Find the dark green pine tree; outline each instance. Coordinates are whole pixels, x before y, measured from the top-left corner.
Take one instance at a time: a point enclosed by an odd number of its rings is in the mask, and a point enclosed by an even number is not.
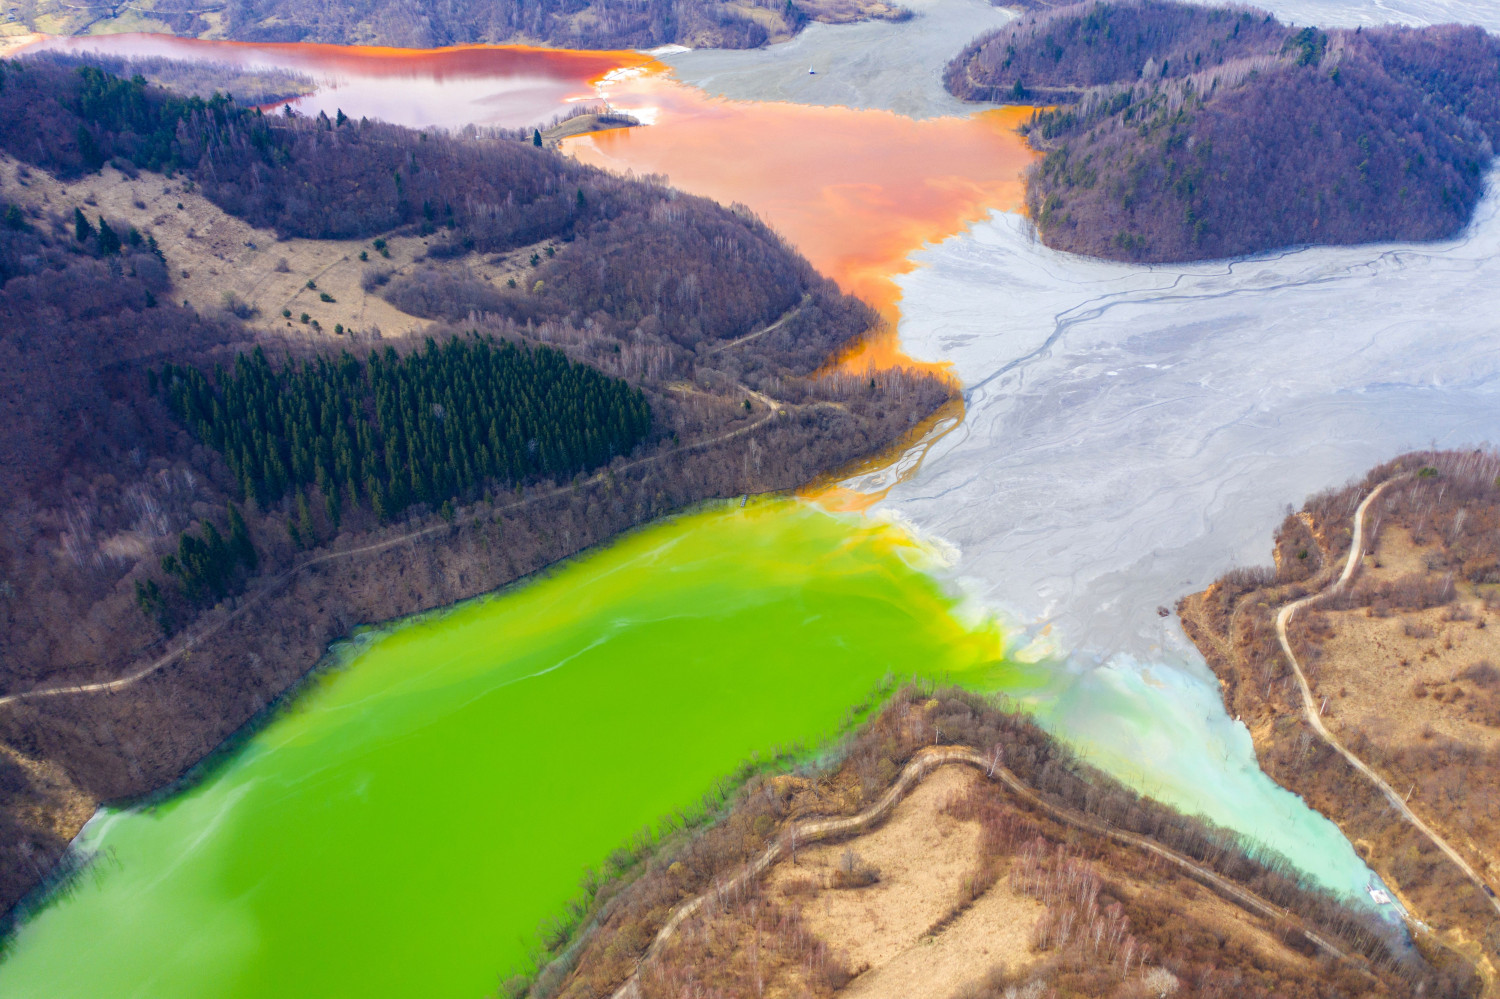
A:
[[[343,507],[357,507],[363,497],[384,521],[414,503],[440,504],[474,498],[492,481],[509,485],[536,475],[569,476],[628,452],[650,431],[650,411],[641,392],[548,348],[534,349],[476,336],[428,343],[404,358],[390,348],[362,363],[348,354],[274,370],[260,349],[238,358],[232,371],[216,370],[211,378],[194,369],[167,366],[157,384],[172,411],[207,444],[221,452],[244,492],[266,507],[292,490],[300,493],[294,519],[302,544],[316,543],[300,514],[307,488],[315,486],[323,495],[330,523],[336,525]]]
[[[122,245],[120,237],[107,223],[101,214],[99,218],[98,243],[101,255],[107,256],[119,253]]]
[[[258,567],[258,556],[252,543],[246,523],[238,507],[231,503],[228,507],[229,546],[234,559],[239,564],[252,571]]]
[[[82,244],[90,241],[95,237],[95,230],[79,208],[75,208],[75,239]]]
[[[310,509],[305,491],[299,491],[296,504],[297,509],[298,531],[307,547],[315,547],[318,540]]]

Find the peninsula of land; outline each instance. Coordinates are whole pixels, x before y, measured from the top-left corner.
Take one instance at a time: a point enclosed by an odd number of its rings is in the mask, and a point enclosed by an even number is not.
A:
[[[1238,570],[1178,604],[1184,627],[1224,684],[1225,708],[1248,725],[1265,771],[1334,820],[1408,911],[1474,963],[1494,989],[1500,959],[1500,737],[1500,680],[1496,583],[1500,581],[1500,555],[1495,526],[1500,520],[1500,454],[1480,451],[1408,454],[1372,471],[1360,482],[1313,497],[1282,524],[1275,537],[1275,568]]]
[[[1038,105],[1026,134],[1045,155],[1028,177],[1028,206],[1042,241],[1056,249],[1113,259],[1158,262],[1225,258],[1302,245],[1441,239],[1455,236],[1468,222],[1479,199],[1500,131],[1500,40],[1475,27],[1341,29],[1293,28],[1258,10],[1157,0],[1094,0],[1031,14],[970,44],[945,70],[948,90],[964,99]]]

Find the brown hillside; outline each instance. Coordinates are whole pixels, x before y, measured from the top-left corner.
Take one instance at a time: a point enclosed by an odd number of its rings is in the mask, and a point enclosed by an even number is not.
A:
[[[0,134],[12,154],[0,169],[0,754],[0,910],[48,875],[93,804],[161,789],[278,698],[351,628],[447,604],[509,583],[643,522],[707,499],[791,488],[895,442],[950,398],[946,383],[902,370],[858,377],[820,374],[821,365],[865,333],[873,313],[823,278],[758,220],[656,184],[609,177],[519,141],[447,138],[349,122],[267,120],[226,103],[184,102],[157,89],[74,68],[0,63],[0,101],[28,123]],[[287,484],[267,457],[255,476],[236,475],[202,422],[185,423],[155,387],[169,363],[223,389],[239,356],[263,354],[272,373],[322,358],[364,379],[377,352],[391,366],[457,338],[523,347],[641,400],[648,425],[622,449],[552,472],[491,474],[387,508],[371,500],[372,448],[363,495],[350,477]],[[231,503],[255,558],[215,562],[212,586],[188,586],[186,541],[232,530]],[[266,155],[243,151],[187,167],[195,146],[177,126],[191,120],[237,144],[252,130]],[[490,202],[459,199],[478,179],[491,186]],[[487,382],[465,416],[481,411],[500,391]],[[473,469],[475,455],[449,451],[446,466]],[[377,147],[411,173],[397,183]],[[297,444],[263,433],[267,453]]]
[[[1354,508],[1379,482],[1391,480],[1365,513],[1363,552],[1351,581],[1331,596],[1313,601],[1292,618],[1287,635],[1309,682],[1314,704],[1329,732],[1382,778],[1419,818],[1455,849],[1492,891],[1500,882],[1500,675],[1500,603],[1494,591],[1500,579],[1500,456],[1487,451],[1410,454],[1374,471],[1361,483],[1313,498],[1277,532],[1276,570],[1238,571],[1179,604],[1184,626],[1224,683],[1226,707],[1248,724],[1266,771],[1336,821],[1365,858],[1413,912],[1484,970],[1493,987],[1500,960],[1500,920],[1487,893],[1394,808],[1369,778],[1359,773],[1308,725],[1296,679],[1275,635],[1274,617],[1288,601],[1323,591],[1346,566]]]
[[[1046,154],[1029,174],[1027,200],[1041,239],[1058,249],[1121,260],[1166,261],[1214,259],[1303,245],[1453,238],[1471,219],[1500,128],[1500,41],[1477,27],[1298,29],[1252,8],[1152,0],[1092,0],[1026,16],[970,44],[947,68],[945,83],[958,97],[1039,106],[1026,134]]]
[[[86,6],[59,0],[15,0],[6,7],[18,11],[6,27],[55,34],[82,34],[112,31],[150,31],[211,38],[282,42],[299,41],[426,48],[471,43],[527,43],[591,49],[649,48],[671,43],[698,47],[750,48],[791,38],[809,22],[842,23],[867,19],[902,20],[911,13],[887,0],[799,0],[794,4],[769,0],[648,0],[623,4],[604,0],[518,0],[398,3],[391,0],[361,0],[333,5],[296,0],[259,0],[219,7],[191,0],[143,0]]]
[[[1292,871],[1245,856],[1231,837],[1138,796],[1079,763],[1028,720],[965,692],[901,690],[829,770],[749,779],[733,807],[706,829],[614,855],[612,876],[588,882],[588,893],[572,911],[584,929],[550,934],[554,956],[534,981],[515,978],[501,992],[509,996],[640,996],[1052,997],[1472,995],[1476,981],[1463,965],[1437,951],[1448,970],[1436,969],[1377,924],[1298,884]]]

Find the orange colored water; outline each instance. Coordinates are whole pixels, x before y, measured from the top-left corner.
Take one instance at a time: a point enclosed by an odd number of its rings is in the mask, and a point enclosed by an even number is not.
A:
[[[1018,108],[918,121],[891,112],[716,99],[670,78],[662,64],[636,51],[575,51],[484,44],[427,50],[300,43],[247,43],[133,34],[48,38],[27,47],[32,51],[87,51],[122,57],[158,57],[288,69],[311,76],[319,90],[291,103],[305,114],[338,111],[416,127],[529,126],[546,121],[577,101],[605,95],[615,106],[635,113],[653,127],[597,133],[568,140],[568,149],[581,160],[620,171],[665,174],[678,186],[722,202],[747,204],[799,248],[817,268],[878,309],[889,325],[843,362],[859,368],[911,362],[900,353],[893,325],[899,314],[899,291],[892,278],[912,268],[907,256],[923,244],[949,237],[992,209],[1015,210],[1022,205],[1022,172],[1034,157],[1015,129],[1029,112]]]
[[[567,140],[566,148],[581,160],[613,170],[667,175],[674,186],[727,203],[746,204],[796,246],[818,269],[879,310],[887,324],[840,363],[856,370],[917,364],[901,352],[895,331],[900,292],[893,278],[913,268],[908,256],[925,244],[949,237],[994,209],[1019,210],[1023,200],[1023,172],[1034,156],[1015,129],[1031,111],[1017,108],[985,112],[968,117],[915,120],[891,112],[715,99],[658,74],[638,73],[604,85],[611,103],[652,123],[649,127],[596,133]]]
[[[610,72],[621,68],[664,69],[649,56],[635,51],[568,51],[515,46],[472,45],[428,50],[301,43],[251,43],[200,40],[153,34],[119,34],[115,35],[46,38],[26,48],[30,51],[93,52],[116,57],[151,57],[224,63],[242,68],[267,67],[294,71],[311,77],[318,85],[317,92],[290,102],[300,111],[313,116],[322,110],[332,117],[340,108],[353,117],[366,116],[413,127],[460,128],[468,124],[524,128],[548,121],[577,101],[594,98],[595,85]]]
[[[1024,171],[1035,156],[1017,130],[1031,110],[1010,108],[961,117],[915,120],[891,112],[715,99],[650,70],[618,74],[601,87],[615,107],[635,113],[650,127],[601,132],[566,140],[567,148],[582,161],[613,170],[667,175],[675,186],[729,204],[748,205],[793,244],[822,272],[877,309],[884,322],[829,367],[854,373],[900,366],[928,370],[957,383],[948,365],[919,362],[903,352],[897,332],[901,296],[894,278],[912,269],[911,252],[955,234],[993,209],[1019,211],[1024,203]],[[928,450],[963,418],[962,403],[956,400],[867,467],[846,470],[802,489],[801,495],[835,511],[865,510],[916,471]],[[879,485],[863,492],[838,484],[842,478],[889,466]]]

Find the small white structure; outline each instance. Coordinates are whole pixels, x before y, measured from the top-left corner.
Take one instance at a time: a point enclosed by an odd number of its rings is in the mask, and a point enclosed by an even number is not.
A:
[[[1374,903],[1378,905],[1387,905],[1391,904],[1392,900],[1384,890],[1377,888],[1372,885],[1367,885],[1367,890]]]

